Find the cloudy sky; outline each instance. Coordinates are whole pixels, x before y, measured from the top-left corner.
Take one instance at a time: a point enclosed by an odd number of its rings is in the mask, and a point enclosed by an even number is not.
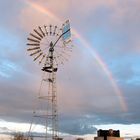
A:
[[[68,19],[70,20],[72,31],[72,38],[74,47],[68,62],[60,66],[57,74],[58,104],[59,107],[60,131],[71,135],[82,135],[95,134],[97,129],[107,129],[111,128],[116,129],[120,129],[122,136],[135,136],[139,135],[140,125],[140,113],[139,109],[140,103],[140,45],[140,27],[140,0],[60,0],[9,0],[1,0],[0,3],[0,83],[0,123],[2,128],[19,131],[24,129],[28,130],[28,123],[30,122],[34,105],[38,92],[42,75],[41,68],[28,54],[26,45],[29,34],[35,27],[47,24],[61,25]]]

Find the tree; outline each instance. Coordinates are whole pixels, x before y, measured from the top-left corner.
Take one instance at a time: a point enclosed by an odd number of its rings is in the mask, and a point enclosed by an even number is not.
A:
[[[23,133],[17,132],[19,133],[15,133],[13,139],[14,140],[33,140],[33,138],[30,138],[26,136],[25,137]]]

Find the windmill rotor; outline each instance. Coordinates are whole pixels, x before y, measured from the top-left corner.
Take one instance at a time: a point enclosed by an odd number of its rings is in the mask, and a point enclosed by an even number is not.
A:
[[[65,53],[70,54],[69,53],[72,51],[68,51],[72,48],[72,42],[70,38],[70,30],[69,21],[66,21],[66,24],[68,25],[63,24],[61,28],[57,28],[59,27],[55,25],[48,25],[38,26],[37,29],[33,29],[33,33],[30,33],[30,35],[27,39],[28,41],[27,45],[30,47],[26,50],[30,53],[30,56],[33,56],[34,60],[33,58],[34,61],[39,61],[39,64],[45,63],[46,59],[45,59],[51,51],[52,50],[49,50],[54,48],[54,59],[59,59],[54,61],[58,62],[60,64],[63,62],[61,62],[62,60],[64,61],[68,59],[61,58],[64,56],[62,55],[66,55]],[[54,45],[52,45],[53,47],[51,49],[50,44],[52,43]],[[69,57],[69,55],[68,55],[64,57]],[[66,52],[64,53],[62,52]],[[61,61],[60,60],[61,59]],[[60,63],[59,62],[60,61]]]

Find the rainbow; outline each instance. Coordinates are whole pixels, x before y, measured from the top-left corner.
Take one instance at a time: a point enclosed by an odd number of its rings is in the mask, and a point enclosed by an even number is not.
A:
[[[91,47],[90,43],[87,42],[75,29],[72,29],[72,31],[74,34],[79,40],[82,44],[83,46],[87,47],[92,51],[90,51],[92,56],[94,57],[103,70],[110,80],[112,86],[117,96],[123,111],[127,112],[126,111],[128,110],[127,105],[124,98],[122,93],[115,81],[113,76],[109,69],[102,58],[101,58],[93,47]],[[58,22],[61,22],[60,18],[51,12],[51,11],[36,3],[29,1],[26,0],[25,2],[31,7],[40,12],[46,15],[52,19]]]

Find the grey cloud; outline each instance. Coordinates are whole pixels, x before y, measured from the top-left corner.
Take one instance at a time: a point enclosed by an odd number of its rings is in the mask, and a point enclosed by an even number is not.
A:
[[[71,120],[73,119],[62,121],[62,123],[60,125],[60,131],[64,133],[75,135],[79,135],[92,134],[96,133],[97,129],[93,126],[91,125],[93,124],[89,124],[83,120],[73,118],[75,119]]]
[[[140,123],[140,116],[138,106],[140,106],[139,100],[139,87],[134,85],[128,85],[124,82],[118,82],[119,85],[123,90],[124,97],[128,105],[128,111],[123,113],[118,98],[107,76],[97,62],[94,57],[90,54],[88,49],[83,47],[79,42],[74,46],[79,46],[75,48],[69,61],[65,63],[65,65],[60,67],[58,73],[58,90],[59,102],[60,118],[60,127],[62,132],[77,135],[82,135],[91,133],[95,133],[96,129],[93,124],[98,124],[121,123],[123,124]],[[30,28],[34,28],[34,24],[36,25],[42,21],[42,19],[47,19],[47,16],[40,14],[36,16],[32,17],[33,15],[27,10],[31,10],[30,7],[26,8],[15,1],[1,1],[0,5],[4,5],[2,9],[3,11],[1,17],[4,17],[4,21],[0,24],[12,35],[17,36],[19,42],[15,46],[18,50],[14,50],[8,47],[4,46],[0,53],[1,57],[0,62],[4,61],[5,59],[17,66],[17,70],[10,69],[11,73],[11,78],[0,77],[0,106],[1,118],[9,121],[22,122],[30,122],[30,117],[32,116],[32,112],[34,99],[36,97],[41,78],[40,66],[32,62],[32,58],[30,58],[26,52],[26,39],[29,33],[32,29],[27,28],[29,21],[26,14],[30,14],[31,17],[36,19],[34,23],[30,23]],[[123,81],[131,79],[136,73],[132,70],[133,62],[129,63],[129,59],[121,60],[125,55],[129,57],[135,55],[135,46],[133,46],[139,38],[139,34],[137,29],[139,22],[137,17],[139,9],[139,5],[133,7],[124,5],[126,13],[122,16],[121,23],[113,23],[111,19],[115,19],[118,13],[115,10],[112,14],[113,9],[106,5],[98,3],[95,9],[92,7],[94,4],[91,5],[89,11],[84,11],[84,7],[77,9],[77,12],[73,14],[71,10],[79,1],[72,2],[70,7],[68,0],[68,9],[64,9],[60,15],[65,18],[69,15],[73,26],[93,45],[99,52],[101,56],[105,59],[110,68],[114,64],[115,66],[111,69],[117,78]],[[50,7],[53,9],[53,2],[51,1]],[[132,16],[129,17],[131,11],[133,11]],[[59,11],[59,9],[54,9],[54,11]],[[19,27],[18,23],[23,24]],[[45,6],[49,6],[47,2]],[[22,15],[25,11],[26,15]],[[105,18],[101,18],[103,14]],[[9,23],[14,20],[11,25]],[[11,10],[9,8],[11,4]],[[83,14],[80,14],[82,10]],[[135,2],[132,4],[136,5]]]
[[[8,29],[10,26],[14,27],[16,22],[18,22],[14,20],[17,16],[18,18],[18,13],[19,13],[22,7],[25,7],[22,5],[24,4],[19,1],[14,0],[10,1],[6,0],[4,1],[0,1],[0,8],[2,12],[0,12],[1,22],[0,24],[7,27]]]

